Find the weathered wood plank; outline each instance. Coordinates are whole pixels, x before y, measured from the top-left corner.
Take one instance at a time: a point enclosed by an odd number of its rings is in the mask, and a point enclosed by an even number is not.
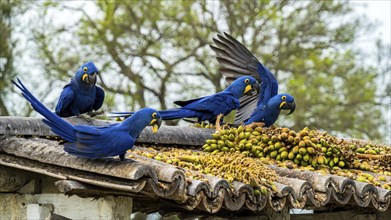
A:
[[[204,144],[205,140],[211,138],[211,134],[215,131],[212,129],[204,129],[192,127],[180,126],[162,126],[159,130],[157,134],[153,134],[148,126],[145,130],[144,129],[137,140],[140,143],[148,143],[171,144],[195,146],[201,146]],[[51,132],[49,127],[43,123],[40,118],[32,118],[7,116],[8,117],[0,117],[0,135],[20,135],[43,136],[55,136],[55,134]],[[63,119],[73,124],[81,124],[99,126],[103,126],[112,123],[117,123],[116,121],[94,120],[88,121],[82,118],[72,117]]]

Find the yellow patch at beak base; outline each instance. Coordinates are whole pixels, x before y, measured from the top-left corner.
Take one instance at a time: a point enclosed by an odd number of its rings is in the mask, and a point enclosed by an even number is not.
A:
[[[282,102],[281,103],[279,107],[280,109],[286,104],[288,104],[284,101]]]
[[[152,133],[157,133],[159,126],[156,124],[155,123],[152,127]]]
[[[252,88],[252,86],[250,85],[248,85],[245,87],[244,94],[251,90]]]
[[[88,76],[88,74],[84,74],[82,77],[82,81],[86,81],[85,80]]]

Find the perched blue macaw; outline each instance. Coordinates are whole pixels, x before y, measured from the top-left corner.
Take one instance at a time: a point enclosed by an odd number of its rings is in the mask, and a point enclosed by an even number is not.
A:
[[[120,159],[123,160],[127,150],[132,148],[141,131],[148,125],[152,125],[152,132],[156,133],[160,126],[162,120],[159,114],[156,110],[149,108],[142,109],[134,113],[135,114],[122,122],[99,127],[83,125],[73,125],[64,120],[46,108],[40,101],[35,98],[19,79],[16,80],[19,82],[12,81],[22,92],[22,94],[37,112],[44,116],[43,122],[50,127],[53,132],[68,142],[65,143],[64,150],[70,154],[78,157],[89,158],[96,158],[111,157],[119,155]]]
[[[80,114],[86,113],[90,113],[94,110],[98,110],[102,105],[104,100],[105,94],[103,89],[95,85],[97,80],[98,69],[96,67],[93,62],[87,62],[80,67],[76,72],[75,75],[67,85],[63,87],[63,90],[61,94],[55,109],[56,114],[62,117],[78,116]]]
[[[278,94],[278,84],[274,75],[245,47],[239,42],[227,33],[224,33],[226,36],[218,35],[218,39],[214,38],[213,40],[217,46],[217,47],[211,45],[211,47],[217,54],[217,59],[221,66],[219,70],[225,76],[227,81],[231,82],[237,78],[246,75],[255,77],[260,83],[260,91],[259,95],[243,96],[240,100],[240,106],[237,112],[235,120],[235,125],[244,122],[245,125],[255,122],[262,122],[267,127],[273,124],[277,120],[281,109],[286,110],[290,110],[289,114],[293,113],[295,109],[295,105],[294,98],[288,94]]]
[[[254,77],[248,76],[244,76],[237,79],[233,82],[227,88],[222,91],[212,95],[185,101],[179,101],[173,102],[180,106],[180,108],[176,108],[165,110],[158,111],[161,115],[163,120],[167,120],[185,118],[197,118],[198,122],[204,121],[208,121],[211,123],[216,123],[217,117],[219,114],[226,115],[232,111],[240,106],[239,99],[244,94],[248,94],[258,90],[259,85]],[[132,112],[113,112],[113,114],[117,114],[121,116],[128,116],[134,113]]]

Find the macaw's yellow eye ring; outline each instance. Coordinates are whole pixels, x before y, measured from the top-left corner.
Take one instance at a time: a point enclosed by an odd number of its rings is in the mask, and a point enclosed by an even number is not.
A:
[[[250,79],[245,79],[244,81],[245,83],[249,83],[250,81]]]
[[[286,96],[282,96],[282,100],[286,100]]]
[[[157,114],[155,111],[152,115],[153,118],[156,118]]]
[[[88,70],[87,66],[86,68],[85,66],[83,69],[84,72],[87,72]]]

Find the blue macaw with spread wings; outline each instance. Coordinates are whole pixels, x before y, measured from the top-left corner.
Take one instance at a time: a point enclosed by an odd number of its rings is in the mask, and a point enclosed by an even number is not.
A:
[[[214,123],[219,122],[217,115],[226,115],[232,111],[240,106],[239,98],[245,94],[249,94],[259,91],[259,86],[255,78],[251,76],[244,76],[238,78],[231,83],[227,88],[222,91],[212,95],[185,101],[179,101],[173,102],[180,106],[180,108],[176,108],[165,110],[158,111],[161,115],[163,120],[168,120],[186,118],[196,118],[199,122],[203,121],[207,121],[210,123]],[[126,117],[133,114],[133,112],[112,112],[113,114],[121,116]]]
[[[72,125],[45,107],[40,101],[35,98],[18,78],[17,82],[12,81],[21,91],[26,100],[29,101],[33,108],[44,117],[43,122],[50,127],[53,132],[68,142],[64,143],[64,150],[70,154],[78,157],[89,158],[98,158],[118,156],[123,161],[127,150],[132,148],[137,138],[141,132],[146,126],[151,125],[153,133],[156,133],[160,126],[161,122],[161,118],[159,114],[156,110],[149,108],[145,108],[138,111],[133,115],[122,122],[99,127],[83,125]]]
[[[244,96],[240,98],[240,106],[237,112],[235,120],[235,124],[243,123],[246,125],[256,122],[262,122],[267,127],[274,124],[280,113],[281,109],[286,110],[290,110],[289,114],[293,113],[296,107],[293,96],[286,94],[278,94],[278,83],[275,77],[268,68],[258,61],[258,60],[250,51],[234,38],[225,32],[224,36],[220,35],[216,38],[212,39],[217,46],[210,46],[217,54],[217,59],[221,66],[220,69],[221,74],[225,76],[227,81],[231,82],[239,77],[246,75],[252,76],[260,82],[260,91],[258,95]]]
[[[96,85],[98,70],[93,62],[86,62],[76,71],[75,75],[68,84],[64,87],[57,104],[55,109],[55,113],[60,116],[63,117],[77,116],[84,113],[90,113],[94,110],[98,110],[102,106],[104,99],[105,95],[104,90]]]

